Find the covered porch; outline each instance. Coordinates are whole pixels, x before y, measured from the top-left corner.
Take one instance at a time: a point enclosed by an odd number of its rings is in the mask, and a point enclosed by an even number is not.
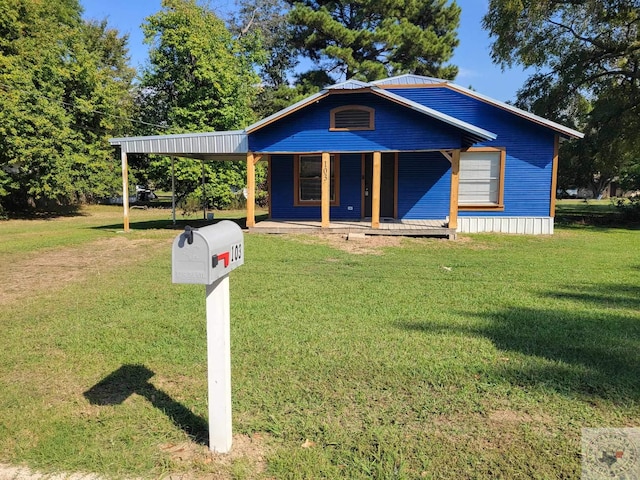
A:
[[[172,192],[173,220],[175,224],[175,185],[173,179],[173,164],[176,157],[198,158],[201,162],[226,160],[246,162],[247,176],[246,227],[252,231],[270,233],[284,233],[320,230],[335,233],[363,233],[369,235],[401,235],[454,237],[457,228],[460,149],[436,150],[451,163],[451,182],[449,194],[450,200],[447,220],[405,220],[383,217],[380,204],[382,151],[372,151],[371,217],[345,221],[330,218],[330,160],[332,153],[325,150],[317,155],[321,157],[320,200],[320,218],[302,221],[275,221],[271,219],[257,223],[255,212],[256,176],[255,170],[256,164],[261,161],[270,162],[271,152],[250,152],[247,133],[243,131],[218,132],[139,137],[115,138],[110,140],[112,145],[120,147],[122,170],[123,204],[123,221],[125,233],[129,231],[129,206],[128,155],[132,153],[145,153],[171,156],[172,162]]]
[[[448,220],[401,220],[384,217],[380,219],[377,229],[373,227],[371,219],[355,220],[340,220],[330,221],[328,226],[324,226],[320,220],[265,220],[256,222],[253,227],[248,227],[249,232],[267,234],[278,234],[315,233],[320,232],[338,234],[354,234],[388,236],[422,236],[456,238],[456,228],[449,228]]]

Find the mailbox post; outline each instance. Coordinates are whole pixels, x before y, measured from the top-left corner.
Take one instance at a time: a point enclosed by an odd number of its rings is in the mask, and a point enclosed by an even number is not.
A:
[[[208,372],[209,447],[213,452],[224,453],[230,452],[232,441],[231,387],[230,326],[229,272],[244,263],[244,242],[241,227],[230,221],[222,221],[216,224],[197,229],[188,227],[174,240],[172,251],[172,283],[204,284],[206,293]]]

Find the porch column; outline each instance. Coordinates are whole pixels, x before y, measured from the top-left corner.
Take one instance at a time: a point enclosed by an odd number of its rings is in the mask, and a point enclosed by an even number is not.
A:
[[[246,227],[250,228],[255,226],[255,165],[256,163],[255,156],[251,151],[247,155],[247,188],[246,211],[247,209]]]
[[[450,197],[449,228],[453,229],[457,228],[458,207],[459,185],[460,152],[460,149],[456,149],[452,151],[451,160],[451,180]]]
[[[556,201],[557,179],[558,171],[559,149],[559,144],[560,138],[558,134],[556,134],[554,140],[554,150],[552,170],[552,182],[551,186],[550,209],[550,217],[555,217]]]
[[[373,155],[372,190],[372,203],[371,208],[372,212],[371,225],[373,229],[378,229],[380,226],[380,199],[381,177],[381,152],[375,151]]]
[[[129,195],[128,172],[128,161],[127,154],[121,146],[122,179],[123,205],[123,220],[124,232],[128,233],[130,229],[129,226]]]
[[[321,224],[322,228],[328,228],[330,225],[330,154],[327,152],[322,152],[321,169]]]

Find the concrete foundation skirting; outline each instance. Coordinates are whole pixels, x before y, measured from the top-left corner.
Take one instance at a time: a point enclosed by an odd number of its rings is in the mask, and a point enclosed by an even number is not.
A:
[[[488,232],[537,235],[550,235],[554,233],[554,217],[458,217],[458,222],[457,233],[479,233]]]

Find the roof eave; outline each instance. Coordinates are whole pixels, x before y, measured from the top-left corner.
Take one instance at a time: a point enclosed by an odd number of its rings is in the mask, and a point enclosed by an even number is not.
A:
[[[509,104],[492,98],[461,86],[451,83],[447,83],[446,87],[453,89],[469,96],[474,97],[484,102],[494,105],[539,125],[544,126],[553,130],[567,138],[575,138],[580,139],[584,138],[584,133],[578,131],[531,113]]]
[[[281,110],[249,126],[245,130],[246,134],[252,133],[278,120],[287,116],[328,95],[330,89],[325,89]]]
[[[497,134],[468,123],[430,108],[408,99],[400,95],[395,94],[379,87],[372,87],[371,92],[403,105],[411,109],[462,130],[470,134],[470,136],[478,141],[490,141],[497,139]]]

